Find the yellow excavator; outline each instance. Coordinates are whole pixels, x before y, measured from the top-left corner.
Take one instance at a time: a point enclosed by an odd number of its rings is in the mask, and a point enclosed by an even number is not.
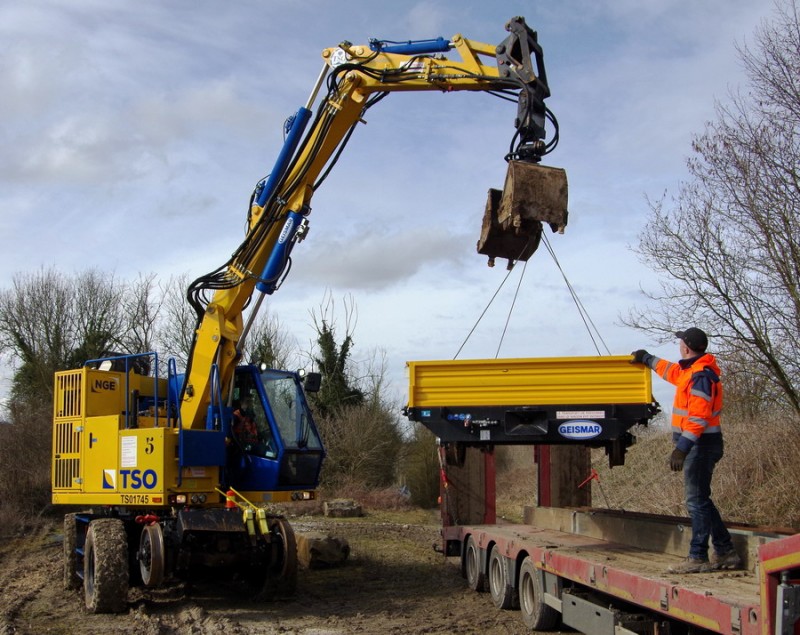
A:
[[[399,91],[481,91],[517,103],[506,161],[510,164],[503,190],[490,190],[477,249],[493,264],[497,257],[513,263],[530,258],[539,243],[543,224],[562,232],[567,222],[567,187],[565,171],[539,164],[558,142],[557,121],[544,102],[550,94],[538,35],[518,16],[506,23],[507,37],[495,46],[462,37],[400,42],[373,39],[361,46],[343,42],[322,52],[324,64],[306,104],[287,120],[285,142],[269,176],[257,184],[250,201],[245,238],[225,264],[192,282],[186,296],[197,314],[197,325],[185,372],[179,373],[174,359],[164,363],[155,352],[88,360],[84,367],[55,374],[52,480],[52,502],[85,509],[65,516],[64,581],[67,588],[82,588],[89,612],[123,611],[130,585],[155,587],[204,567],[225,571],[249,581],[261,597],[294,591],[297,567],[294,531],[284,517],[270,511],[270,503],[313,499],[326,453],[304,394],[319,388],[320,376],[242,364],[242,348],[263,300],[278,289],[289,272],[293,248],[308,234],[311,200],[368,110],[391,93]]]

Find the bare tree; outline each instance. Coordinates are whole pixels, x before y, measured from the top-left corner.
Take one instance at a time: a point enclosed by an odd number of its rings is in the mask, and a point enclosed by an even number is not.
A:
[[[243,358],[250,363],[263,363],[272,368],[294,370],[300,365],[300,359],[297,342],[290,332],[284,328],[278,317],[268,311],[263,311],[255,320],[247,340],[244,344]]]
[[[162,289],[161,316],[160,326],[157,337],[157,348],[166,356],[175,358],[178,367],[182,369],[186,366],[196,328],[197,315],[186,298],[186,291],[189,285],[189,275],[185,273],[171,278]]]
[[[125,320],[122,306],[126,296],[126,288],[124,283],[119,283],[113,275],[94,269],[90,269],[77,275],[67,282],[70,292],[69,314],[72,324],[70,331],[73,339],[70,367],[78,366],[88,359],[99,357],[112,348],[119,348],[125,331]]]
[[[385,354],[374,350],[364,361],[355,360],[352,355],[355,346],[354,333],[357,311],[353,296],[344,297],[344,335],[339,337],[335,302],[328,292],[312,316],[317,332],[316,347],[309,355],[323,376],[322,389],[310,397],[320,431],[329,453],[323,472],[323,483],[334,487],[343,483],[357,481],[369,487],[382,487],[392,483],[398,478],[397,467],[403,452],[403,440],[399,424],[399,407],[386,400],[386,381]]]
[[[155,350],[163,304],[166,297],[166,290],[158,286],[156,282],[156,274],[140,274],[134,282],[128,284],[122,301],[123,317],[125,327],[121,339],[122,346],[125,352],[136,353],[149,352]]]
[[[92,269],[70,279],[53,269],[48,269],[32,274],[18,274],[13,277],[12,288],[0,291],[0,348],[16,367],[12,387],[12,397],[51,396],[53,375],[56,370],[80,366],[87,359],[99,356],[119,341],[123,322],[120,306],[123,289],[115,280]]]
[[[54,269],[40,271],[36,274],[18,274],[13,277],[11,288],[0,292],[0,346],[7,357],[16,367],[15,377],[12,385],[12,394],[27,393],[26,386],[35,386],[37,390],[46,390],[45,394],[51,394],[52,374],[54,370],[66,364],[74,343],[71,336],[70,309],[72,299],[68,281]]]
[[[772,20],[764,20],[755,32],[755,46],[740,46],[738,51],[747,73],[749,92],[734,92],[727,103],[716,103],[716,117],[692,143],[693,156],[688,161],[690,177],[674,199],[651,202],[649,219],[640,236],[637,251],[643,261],[662,276],[659,292],[646,292],[656,308],[632,310],[626,323],[664,338],[687,324],[702,325],[713,336],[718,354],[752,375],[752,381],[739,381],[739,389],[746,390],[749,385],[768,401],[779,402],[800,413],[800,170],[800,21],[795,0],[779,0]]]

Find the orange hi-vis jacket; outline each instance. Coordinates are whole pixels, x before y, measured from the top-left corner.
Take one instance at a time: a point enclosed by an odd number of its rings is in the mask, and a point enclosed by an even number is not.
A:
[[[701,436],[721,433],[720,422],[723,394],[720,378],[720,370],[713,355],[706,353],[696,358],[671,362],[651,355],[645,363],[663,379],[675,385],[676,389],[672,414],[672,427],[677,449],[688,453]]]

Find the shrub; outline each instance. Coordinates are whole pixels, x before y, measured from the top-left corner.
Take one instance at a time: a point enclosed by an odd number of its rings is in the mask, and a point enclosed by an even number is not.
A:
[[[361,405],[340,409],[333,415],[318,417],[317,423],[327,451],[327,455],[321,478],[323,486],[337,488],[343,483],[360,482],[367,486],[379,488],[393,484],[396,479],[397,460],[402,448],[402,439],[396,424],[396,418],[387,408],[379,404],[365,403]]]
[[[19,401],[11,401],[9,408],[9,422],[0,425],[0,506],[0,522],[4,528],[2,533],[12,533],[27,525],[31,520],[50,507],[51,441],[52,437],[51,412],[49,405],[23,407]]]
[[[417,506],[428,509],[436,506],[439,494],[440,480],[438,450],[438,444],[435,436],[420,424],[414,424],[411,437],[407,443],[402,464],[402,480],[408,489],[412,503]]]

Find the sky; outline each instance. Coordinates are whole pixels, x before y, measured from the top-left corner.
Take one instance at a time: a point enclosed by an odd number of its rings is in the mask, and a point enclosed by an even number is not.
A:
[[[539,35],[552,96],[547,102],[560,123],[560,145],[544,162],[568,171],[570,219],[565,234],[548,236],[559,263],[612,355],[643,348],[674,359],[677,343],[654,341],[620,322],[632,307],[646,307],[642,289],[655,289],[657,278],[632,252],[649,214],[648,201],[677,194],[693,139],[714,116],[714,105],[746,81],[735,45],[753,41],[754,28],[773,11],[772,0],[598,0],[524,1],[428,0],[386,3],[373,1],[207,0],[6,0],[0,4],[0,287],[9,288],[13,274],[53,267],[69,274],[93,268],[130,281],[143,273],[197,277],[222,265],[242,240],[249,197],[256,182],[269,173],[283,142],[283,121],[305,103],[322,66],[321,51],[345,40],[365,45],[370,38],[408,40],[458,35],[495,45],[504,39],[507,19],[520,14]],[[406,360],[594,355],[598,353],[553,258],[542,248],[502,286],[506,267],[491,268],[475,250],[488,189],[502,187],[516,106],[483,93],[394,93],[370,110],[325,184],[313,196],[309,237],[294,249],[292,270],[282,288],[267,300],[268,309],[305,351],[314,337],[311,313],[332,297],[341,333],[347,297],[356,307],[354,360],[384,358],[387,378],[401,403],[406,397]],[[657,399],[668,406],[672,392],[654,382]],[[8,388],[7,368],[0,393]]]

